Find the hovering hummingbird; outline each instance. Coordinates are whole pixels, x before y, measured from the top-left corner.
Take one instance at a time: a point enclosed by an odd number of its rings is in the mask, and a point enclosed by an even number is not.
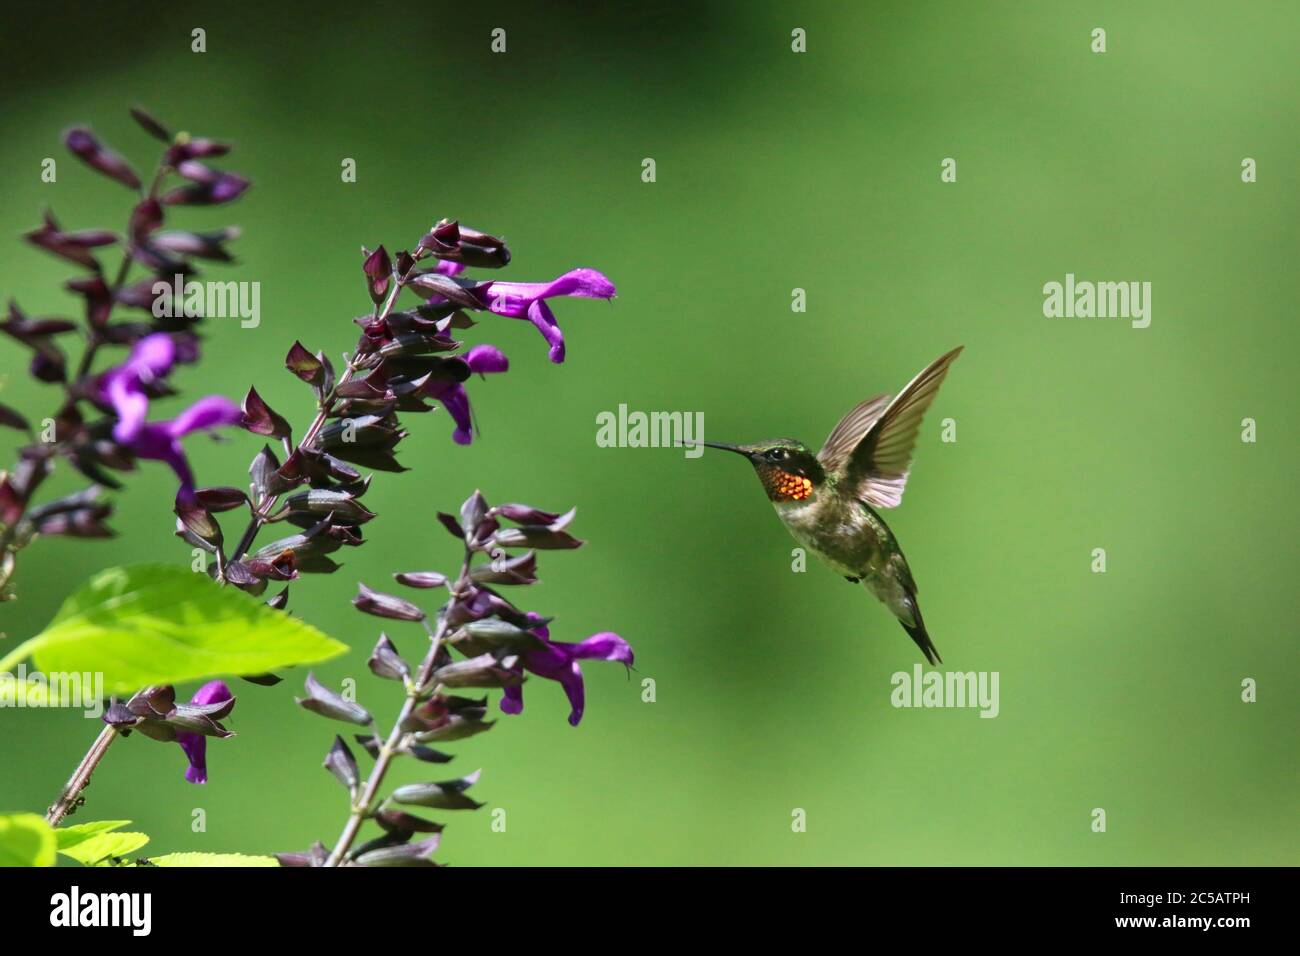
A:
[[[797,541],[814,552],[851,583],[861,583],[894,614],[931,664],[943,662],[928,634],[916,599],[917,587],[896,538],[876,509],[891,508],[901,503],[920,423],[962,346],[940,357],[917,375],[895,396],[884,394],[863,401],[841,419],[817,454],[794,439],[776,439],[744,445],[702,442],[706,446],[735,452],[749,459],[783,523]]]

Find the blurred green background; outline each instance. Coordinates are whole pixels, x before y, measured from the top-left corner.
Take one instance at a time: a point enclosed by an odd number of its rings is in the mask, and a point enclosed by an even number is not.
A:
[[[525,714],[460,745],[445,777],[483,767],[480,813],[448,813],[441,859],[465,864],[1297,864],[1296,514],[1297,113],[1294,4],[718,4],[696,9],[424,5],[418,13],[365,7],[39,8],[9,22],[0,39],[7,78],[0,93],[0,221],[12,241],[0,263],[0,289],[34,315],[78,314],[59,282],[70,269],[17,240],[48,204],[68,228],[123,227],[129,196],[64,153],[60,131],[83,121],[143,167],[153,148],[125,114],[138,101],[169,123],[238,144],[227,164],[256,182],[236,207],[181,212],[181,226],[242,225],[238,264],[208,276],[262,282],[262,326],[210,325],[205,362],[176,376],[187,397],[218,389],[238,399],[250,383],[302,429],[310,398],[280,364],[294,338],[336,356],[355,342],[351,317],[366,309],[358,246],[407,246],[442,215],[508,237],[515,257],[502,279],[545,280],[580,264],[603,269],[619,286],[615,303],[557,301],[570,359],[557,368],[530,325],[491,317],[466,337],[507,350],[511,372],[470,386],[482,434],[471,448],[453,446],[446,415],[408,416],[403,475],[379,475],[365,502],[381,515],[340,573],[293,584],[290,608],[354,648],[318,671],[330,683],[355,676],[362,700],[387,724],[399,701],[363,664],[381,623],[349,608],[357,579],[382,588],[392,570],[452,569],[456,546],[432,521],[479,486],[489,498],[578,508],[582,551],[541,555],[543,584],[516,598],[557,619],[559,640],[614,628],[635,644],[638,670],[587,664],[588,716],[575,731],[558,685],[531,680]],[[842,413],[865,396],[894,389],[955,344],[967,346],[925,424],[904,506],[887,515],[919,579],[925,616],[948,669],[1000,672],[1001,716],[890,707],[890,675],[920,658],[886,610],[818,564],[791,574],[792,545],[744,463],[717,454],[689,461],[678,450],[597,448],[595,415],[617,409],[703,411],[710,439],[746,441],[788,433],[817,444]],[[238,683],[233,739],[210,747],[210,785],[186,785],[180,750],[135,737],[112,749],[77,820],[128,818],[154,837],[149,852],[291,850],[338,836],[346,799],[319,764],[337,728],[293,706],[302,673],[271,690]],[[159,558],[187,563],[189,550],[171,535],[171,475],[147,463],[118,498],[112,542],[40,541],[21,557],[21,601],[0,607],[6,644],[39,631],[71,588],[101,567]],[[77,712],[0,712],[0,809],[44,809],[96,731]],[[1153,322],[1043,318],[1041,286],[1065,277],[1152,282]],[[258,440],[241,432],[226,446],[191,438],[189,449],[204,484],[241,484]],[[28,381],[18,349],[0,342],[0,400],[39,416],[55,394]],[[386,628],[404,651],[423,640],[411,625]],[[39,182],[44,157],[59,157],[58,184]],[[492,28],[507,29],[508,53],[489,53]],[[208,53],[189,52],[191,28],[206,28]],[[423,766],[398,766],[395,783],[428,777]],[[940,183],[942,158],[958,160],[958,182]],[[1090,52],[1092,28],[1107,29],[1108,53]],[[342,158],[357,159],[358,182],[340,183]],[[942,418],[958,421],[958,442],[939,442]],[[1240,441],[1242,418],[1258,420],[1258,443]],[[1090,832],[1092,808],[1108,811],[1108,833]],[[807,30],[808,53],[790,52],[792,28]],[[1241,183],[1242,158],[1258,161],[1258,183]],[[792,288],[807,289],[807,314],[791,313]],[[490,808],[507,809],[507,832],[492,833]],[[1258,703],[1240,702],[1245,677],[1259,681]],[[1095,547],[1107,549],[1108,573],[1090,573]],[[207,810],[207,833],[190,832],[193,808]],[[657,183],[641,182],[643,158],[657,161]],[[807,833],[791,832],[793,809],[807,811]],[[49,491],[79,486],[66,472]]]

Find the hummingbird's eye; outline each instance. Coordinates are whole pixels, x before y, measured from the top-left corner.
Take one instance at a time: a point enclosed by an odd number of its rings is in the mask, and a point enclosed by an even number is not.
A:
[[[776,448],[769,451],[768,456],[771,461],[783,461],[789,458],[789,453],[786,449],[780,448]]]

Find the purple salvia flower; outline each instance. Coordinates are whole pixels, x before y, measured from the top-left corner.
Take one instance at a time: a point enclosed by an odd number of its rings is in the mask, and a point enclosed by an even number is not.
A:
[[[192,432],[240,423],[242,415],[237,405],[222,396],[209,396],[199,400],[173,419],[157,422],[146,422],[149,398],[146,388],[150,382],[167,374],[177,359],[176,345],[172,337],[164,333],[156,333],[138,340],[125,363],[106,372],[101,380],[101,398],[110,405],[118,417],[113,434],[115,440],[140,458],[165,462],[174,470],[180,483],[178,498],[192,499],[195,482],[179,439]]]
[[[176,346],[171,336],[164,333],[156,333],[142,337],[136,342],[126,362],[106,372],[101,380],[101,396],[110,404],[119,418],[112,434],[119,443],[129,445],[135,441],[145,423],[149,400],[145,387],[151,382],[168,374],[176,361]]]
[[[466,445],[471,444],[473,431],[471,411],[467,392],[460,382],[433,381],[426,386],[425,394],[441,403],[457,424],[452,438],[457,444]],[[508,371],[508,357],[494,346],[484,344],[473,347],[463,358],[471,372],[483,375]]]
[[[536,326],[551,346],[549,356],[552,362],[559,363],[564,362],[565,352],[564,339],[555,317],[545,300],[561,296],[612,299],[616,291],[612,282],[596,269],[582,268],[568,272],[549,283],[521,283],[497,281],[487,281],[470,290],[485,308],[497,314],[515,318],[526,318]]]
[[[630,667],[633,662],[633,648],[622,638],[614,632],[600,632],[576,644],[550,641],[545,626],[532,629],[546,644],[545,649],[529,651],[520,656],[522,669],[541,677],[559,682],[564,689],[571,706],[569,723],[576,727],[581,720],[585,707],[585,692],[583,676],[578,662],[583,659],[618,661]],[[505,687],[500,707],[506,714],[517,714],[523,711],[523,693],[521,685]]]
[[[193,432],[213,429],[222,426],[238,425],[243,420],[240,408],[224,396],[212,395],[195,402],[175,418],[158,422],[146,423],[130,447],[137,457],[165,462],[173,469],[180,483],[177,498],[184,500],[193,500],[195,484],[192,472],[179,439]]]
[[[202,784],[207,783],[206,751],[206,735],[185,731],[176,733],[176,740],[185,752],[189,765],[185,773],[185,778],[189,783]],[[233,696],[228,686],[222,680],[214,680],[202,686],[191,699],[190,703],[197,705],[209,705],[230,700]]]

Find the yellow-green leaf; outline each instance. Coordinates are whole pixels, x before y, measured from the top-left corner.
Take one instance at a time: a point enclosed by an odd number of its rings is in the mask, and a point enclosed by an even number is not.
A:
[[[227,675],[257,674],[288,666],[316,663],[342,654],[348,647],[297,618],[270,607],[233,587],[222,587],[200,573],[168,565],[136,565],[103,571],[68,598],[47,629],[0,659],[0,671],[11,670],[16,663],[30,655],[45,672],[102,672],[107,691],[127,693],[150,684],[169,684]]]
[[[56,843],[54,831],[41,816],[33,813],[17,813],[13,814],[0,814],[0,867],[51,866],[55,863]]]
[[[100,834],[119,829],[123,826],[127,825],[132,821],[126,820],[117,821],[98,821],[60,827],[54,831],[59,850],[65,850]]]
[[[143,833],[124,831],[122,832],[104,832],[91,836],[67,848],[60,848],[58,852],[86,865],[95,865],[111,857],[124,857],[149,843],[149,837]]]
[[[280,863],[273,857],[226,853],[179,852],[150,858],[149,862],[155,866],[166,867],[277,867]]]

